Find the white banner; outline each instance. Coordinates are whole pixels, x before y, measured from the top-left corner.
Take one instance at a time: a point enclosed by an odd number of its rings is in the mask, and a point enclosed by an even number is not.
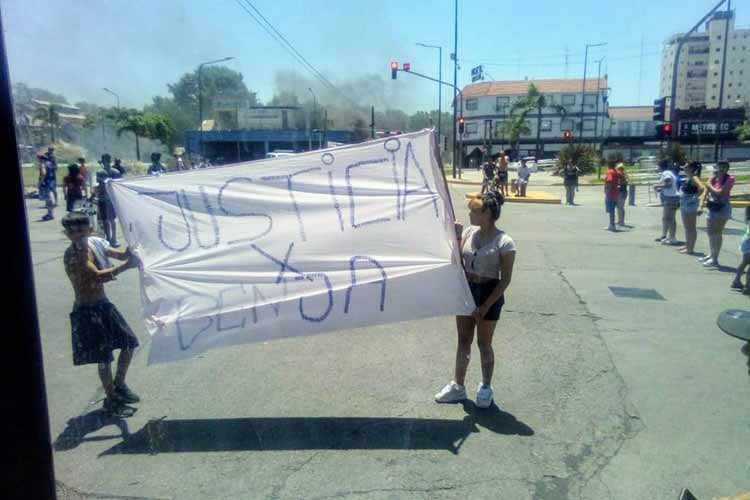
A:
[[[129,246],[142,261],[141,290],[146,326],[153,338],[149,363],[188,358],[213,347],[310,334],[427,317],[472,313],[473,301],[460,264],[449,198],[438,165],[432,131],[428,130],[360,144],[278,158],[151,177],[118,180],[108,187]]]

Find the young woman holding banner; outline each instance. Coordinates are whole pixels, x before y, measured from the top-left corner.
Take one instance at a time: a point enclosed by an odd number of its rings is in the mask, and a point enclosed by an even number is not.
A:
[[[479,386],[475,404],[481,408],[489,408],[493,400],[491,382],[494,366],[493,335],[504,301],[504,294],[511,281],[516,249],[513,240],[495,225],[500,216],[504,196],[494,191],[472,198],[469,202],[471,227],[465,229],[457,222],[457,232],[461,232],[459,244],[463,260],[463,264],[476,307],[471,316],[457,316],[458,344],[457,348],[454,379],[434,397],[438,403],[452,403],[467,399],[464,381],[470,358],[472,342],[476,331],[481,360],[482,382]]]

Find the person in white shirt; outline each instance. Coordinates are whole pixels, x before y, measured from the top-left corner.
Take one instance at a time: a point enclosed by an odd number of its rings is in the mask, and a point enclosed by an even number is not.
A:
[[[491,384],[495,359],[492,340],[496,325],[505,302],[504,295],[511,281],[516,252],[515,244],[511,237],[496,227],[504,200],[499,192],[491,191],[479,197],[474,197],[469,201],[471,227],[465,228],[456,222],[456,231],[462,233],[459,243],[466,277],[476,308],[471,316],[457,316],[458,343],[456,355],[454,379],[434,396],[437,403],[453,403],[467,399],[464,383],[470,357],[475,330],[481,359],[482,382],[478,389],[475,403],[478,408],[487,408],[491,406],[494,396]]]
[[[519,197],[525,197],[528,184],[531,173],[529,169],[526,164],[526,160],[522,159],[521,161],[521,165],[518,170],[518,177]]]
[[[655,190],[660,194],[663,208],[662,219],[662,235],[654,241],[667,245],[674,245],[676,242],[676,230],[677,226],[676,217],[676,213],[680,206],[680,199],[678,189],[678,178],[674,170],[675,165],[670,166],[668,160],[663,160],[659,165],[661,173],[660,182],[655,186]]]

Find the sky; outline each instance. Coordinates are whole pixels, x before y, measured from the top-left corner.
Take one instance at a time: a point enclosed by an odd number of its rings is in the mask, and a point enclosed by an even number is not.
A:
[[[12,80],[64,94],[70,102],[85,101],[112,106],[115,98],[101,89],[106,86],[119,94],[122,106],[139,107],[150,102],[155,95],[168,95],[167,86],[203,62],[231,56],[236,58],[224,64],[242,73],[248,86],[264,103],[272,98],[280,83],[299,77],[303,88],[309,86],[325,100],[324,84],[319,82],[254,21],[240,5],[246,0],[0,0]],[[483,63],[488,79],[582,78],[585,44],[608,43],[589,50],[588,78],[595,78],[602,57],[601,73],[608,73],[612,105],[649,105],[658,93],[661,43],[673,33],[688,30],[715,4],[715,0],[582,0],[472,1],[458,0],[458,85],[471,83],[471,68]],[[417,42],[443,46],[443,79],[452,81],[453,71],[454,0],[324,0],[249,0],[324,77],[340,89],[369,88],[354,98],[410,112],[437,108],[437,85],[402,73],[396,81],[390,80],[390,61],[410,62],[413,70],[432,76],[438,76],[438,51],[417,46]],[[750,26],[750,4],[738,8],[736,25]],[[444,88],[442,109],[449,109],[450,89]]]

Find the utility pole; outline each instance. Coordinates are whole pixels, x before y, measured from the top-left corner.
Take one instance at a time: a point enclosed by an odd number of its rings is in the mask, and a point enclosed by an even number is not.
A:
[[[586,44],[585,50],[584,69],[582,84],[580,113],[579,122],[580,126],[579,141],[581,144],[583,141],[583,134],[584,130],[583,123],[584,108],[585,94],[585,88],[587,73],[587,62],[588,52],[589,48],[597,47],[606,45],[606,41],[605,43],[591,44]]]
[[[454,66],[453,85],[454,89],[453,110],[453,156],[452,160],[453,166],[452,173],[454,179],[457,175],[458,156],[457,153],[457,104],[456,100],[457,92],[457,73],[458,55],[457,51],[458,45],[458,0],[454,0],[454,45],[453,60]]]
[[[722,155],[723,153],[723,139],[721,139],[721,117],[724,104],[724,90],[728,42],[728,35],[730,20],[732,15],[731,6],[731,0],[727,0],[727,15],[725,21],[724,41],[722,59],[722,67],[719,92],[719,106],[717,115],[718,131],[716,138],[714,156],[714,163],[718,162],[719,156],[719,148],[721,143]]]
[[[375,115],[374,106],[371,106],[371,121],[370,125],[371,133],[371,139],[375,139]]]
[[[595,119],[594,140],[596,142],[598,142],[598,132],[599,110],[600,92],[601,88],[600,86],[601,68],[601,64],[606,55],[598,60],[597,86],[596,93]],[[604,125],[602,123],[602,128]]]

